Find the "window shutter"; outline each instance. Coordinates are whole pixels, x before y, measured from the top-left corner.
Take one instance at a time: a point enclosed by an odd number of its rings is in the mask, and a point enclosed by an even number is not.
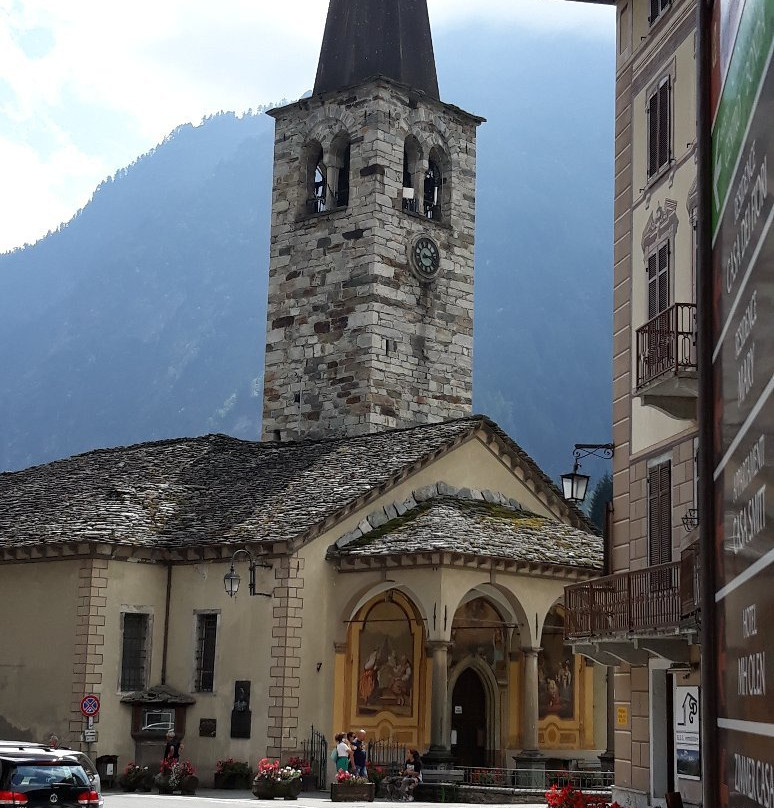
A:
[[[658,315],[658,301],[659,297],[658,288],[658,252],[655,252],[649,256],[648,263],[648,321]]]
[[[648,469],[648,514],[649,564],[653,566],[671,561],[671,467],[669,461]]]
[[[670,245],[668,241],[661,246],[658,252],[658,314],[665,311],[669,305],[669,259]]]
[[[658,93],[656,93],[648,100],[648,143],[649,147],[648,160],[648,177],[654,176],[658,169],[658,132],[659,128],[658,107]]]
[[[658,167],[660,168],[667,165],[670,161],[671,156],[670,141],[670,97],[671,84],[668,79],[660,87],[658,93],[659,124],[658,137]]]

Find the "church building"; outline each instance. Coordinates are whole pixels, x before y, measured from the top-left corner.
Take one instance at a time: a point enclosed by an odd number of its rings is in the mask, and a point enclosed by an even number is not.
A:
[[[523,450],[490,419],[472,414],[473,296],[477,128],[484,120],[440,100],[426,0],[331,0],[313,95],[271,112],[276,122],[262,443],[215,435],[99,450],[0,477],[0,608],[6,616],[0,682],[0,738],[45,739],[54,732],[65,745],[156,766],[166,730],[173,726],[205,784],[219,759],[247,760],[298,755],[315,730],[331,742],[338,731],[365,728],[369,739],[415,746],[435,760],[470,766],[527,767],[594,759],[606,746],[606,668],[574,655],[564,641],[564,586],[598,577],[603,569],[602,543],[592,526]],[[94,694],[101,707],[91,726],[81,713],[82,697]]]

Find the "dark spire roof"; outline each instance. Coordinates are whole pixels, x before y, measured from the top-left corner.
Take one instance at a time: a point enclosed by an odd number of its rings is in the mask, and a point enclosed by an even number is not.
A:
[[[430,26],[426,0],[330,0],[328,15],[314,90],[315,94],[338,90],[361,82],[376,75],[381,75],[421,91],[435,99],[439,99],[439,93]]]

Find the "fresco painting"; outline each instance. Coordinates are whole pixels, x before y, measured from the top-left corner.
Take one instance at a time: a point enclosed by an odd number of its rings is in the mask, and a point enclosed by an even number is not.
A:
[[[401,606],[390,601],[375,604],[368,612],[359,639],[359,666],[357,704],[358,713],[362,715],[372,715],[382,711],[387,711],[400,716],[412,715],[414,691],[414,641],[410,619]]]

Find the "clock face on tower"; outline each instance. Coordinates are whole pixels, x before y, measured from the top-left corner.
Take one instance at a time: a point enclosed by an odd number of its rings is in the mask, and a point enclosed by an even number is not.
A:
[[[427,236],[419,236],[412,244],[410,248],[410,263],[415,273],[421,280],[428,281],[435,280],[438,274],[440,266],[440,251],[438,246],[433,239]]]

